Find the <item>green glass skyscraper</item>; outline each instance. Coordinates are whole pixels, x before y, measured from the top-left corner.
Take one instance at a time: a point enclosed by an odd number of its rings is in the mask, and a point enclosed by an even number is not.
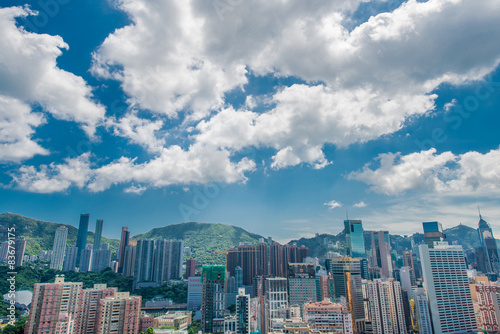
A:
[[[345,231],[345,235],[347,248],[347,256],[352,257],[357,257],[366,258],[366,252],[364,238],[364,233],[361,220],[344,220]]]

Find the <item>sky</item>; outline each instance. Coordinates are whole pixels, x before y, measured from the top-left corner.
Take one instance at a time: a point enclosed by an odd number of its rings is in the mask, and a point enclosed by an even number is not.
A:
[[[371,1],[367,0],[42,0],[35,2],[4,0],[0,9],[0,212],[12,212],[42,220],[77,225],[80,213],[90,213],[92,231],[97,218],[104,219],[103,235],[118,239],[122,225],[136,235],[156,227],[190,221],[232,224],[280,241],[342,231],[344,218],[363,219],[364,229],[411,235],[422,230],[422,221],[440,221],[446,229],[461,223],[476,228],[479,206],[484,219],[500,234],[500,1],[492,0]]]

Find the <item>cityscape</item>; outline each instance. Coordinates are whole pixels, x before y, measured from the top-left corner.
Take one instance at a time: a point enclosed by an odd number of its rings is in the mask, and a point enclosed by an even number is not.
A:
[[[186,247],[183,240],[149,239],[132,240],[128,227],[122,227],[118,251],[112,254],[109,243],[102,243],[103,219],[96,219],[93,243],[87,243],[91,214],[81,214],[76,244],[68,245],[68,227],[61,225],[54,230],[52,250],[43,250],[37,255],[25,255],[26,241],[21,235],[0,245],[0,259],[15,278],[23,267],[47,267],[55,276],[48,283],[35,283],[33,290],[5,290],[4,301],[19,311],[25,320],[23,333],[130,333],[196,333],[211,334],[290,333],[298,334],[321,333],[497,333],[500,329],[500,286],[497,281],[500,270],[498,243],[489,224],[479,215],[477,234],[481,246],[465,250],[458,240],[448,243],[441,222],[422,222],[423,240],[418,244],[411,238],[411,247],[403,249],[392,240],[389,231],[365,231],[361,220],[344,220],[344,247],[328,251],[322,257],[311,257],[309,248],[303,245],[278,243],[270,238],[260,238],[258,243],[241,242],[234,247],[214,252],[224,255],[225,263],[198,263],[190,256],[192,247]],[[124,291],[123,286],[109,286],[103,282],[84,288],[84,283],[66,279],[72,273],[109,272],[131,280],[131,291]],[[174,294],[143,298],[140,293],[148,289],[157,289],[163,287],[177,287],[186,293],[180,298]],[[14,317],[13,312],[3,317],[5,329]],[[8,231],[15,231],[15,224]]]

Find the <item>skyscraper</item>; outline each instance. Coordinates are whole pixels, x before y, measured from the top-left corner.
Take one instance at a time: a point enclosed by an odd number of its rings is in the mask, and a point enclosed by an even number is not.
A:
[[[78,250],[79,249],[75,246],[70,246],[72,247],[67,247],[67,248],[64,261],[63,270],[64,271],[74,271],[76,267],[76,261]]]
[[[496,241],[493,235],[493,232],[489,224],[479,215],[480,219],[478,225],[478,229],[477,229],[481,245],[483,249],[484,257],[484,267],[488,273],[498,273],[500,270],[499,253],[497,247]]]
[[[257,275],[263,275],[265,276],[269,274],[269,249],[268,245],[262,242],[257,247]]]
[[[141,239],[137,241],[135,261],[134,272],[134,286],[136,287],[138,283],[143,282],[154,282],[154,264],[155,244],[155,240],[151,239]]]
[[[93,250],[92,251],[93,245],[88,243],[86,247],[83,251],[82,249],[80,260],[79,270],[82,271],[90,271],[92,270],[92,266]]]
[[[193,258],[189,258],[191,259],[186,260],[186,271],[185,278],[187,279],[190,277],[194,277],[195,275],[195,266],[196,264],[194,259]]]
[[[276,278],[267,278],[264,282],[265,288],[264,286],[266,304],[267,304],[266,310],[267,328],[272,328],[272,322],[276,319],[281,319],[280,313],[288,308],[288,286],[286,278],[274,277]],[[286,317],[286,310],[285,315]]]
[[[279,245],[276,241],[269,246],[270,269],[270,275],[276,277],[283,277],[283,254],[281,245]]]
[[[238,294],[236,297],[236,309],[237,329],[237,333],[242,334],[250,334],[250,296],[246,294],[244,288],[239,288]]]
[[[100,300],[107,297],[114,296],[118,291],[117,287],[108,288],[106,284],[94,284],[94,288],[84,289],[82,292],[82,298],[80,304],[78,315],[76,323],[77,333],[82,334],[94,334],[97,326],[96,322],[98,309]]]
[[[88,214],[81,214],[80,219],[79,228],[77,238],[77,243],[76,245],[78,249],[76,261],[76,265],[78,266],[80,265],[80,261],[81,253],[86,247],[86,243],[88,230],[90,214],[86,213]]]
[[[420,288],[415,290],[414,296],[414,300],[417,319],[418,334],[433,334],[430,314],[429,309],[428,301],[423,289]]]
[[[363,228],[361,220],[344,220],[344,226],[345,236],[347,248],[347,256],[352,257],[357,257],[366,258],[366,253]]]
[[[92,270],[96,272],[100,272],[109,267],[110,267],[111,263],[111,251],[108,243],[101,243],[99,249],[93,251]]]
[[[203,266],[201,279],[203,285],[201,314],[202,312],[201,328],[202,332],[216,334],[224,332],[224,314],[226,307],[226,296],[225,292],[226,288],[226,266],[209,265],[211,266]]]
[[[305,303],[310,301],[315,302],[317,301],[316,287],[315,270],[313,264],[295,263],[289,263],[287,273],[288,271],[289,301],[291,306],[298,306],[302,307]]]
[[[100,249],[101,241],[102,237],[103,221],[102,219],[97,219],[96,222],[96,227],[94,236],[93,251]]]
[[[97,312],[96,325],[96,329],[95,333],[105,334],[135,334],[139,333],[142,296],[130,296],[128,292],[117,292],[115,295],[100,299]]]
[[[157,284],[161,285],[163,281],[165,281],[182,277],[183,249],[183,241],[178,241],[161,239],[157,239],[156,242],[154,272],[154,280]]]
[[[444,235],[442,227],[442,224],[436,221],[434,222],[422,222],[423,226],[425,242],[429,247],[429,248],[433,248],[434,246],[434,242],[439,242],[444,240]]]
[[[63,270],[64,257],[65,253],[68,230],[66,226],[61,226],[56,229],[54,240],[52,254],[50,265],[50,269]]]
[[[391,278],[387,280],[377,280],[367,283],[370,308],[371,321],[373,329],[373,333],[378,334],[388,333],[405,334],[407,331],[404,313],[402,294],[400,283]]]
[[[118,273],[122,273],[123,272],[125,248],[129,243],[130,233],[128,230],[128,227],[122,227],[122,232],[121,237],[120,246],[118,254]]]
[[[125,247],[125,249],[123,261],[123,265],[122,272],[124,276],[134,276],[135,261],[136,253],[136,246],[134,245],[130,245],[130,244]]]
[[[475,331],[477,326],[472,302],[471,291],[469,285],[462,246],[454,245],[441,245],[437,244],[432,248],[425,244],[419,246],[419,252],[422,263],[422,267],[424,282],[424,286],[428,296],[430,306],[432,321],[435,333],[445,334],[448,333],[465,333],[469,331]]]
[[[371,234],[372,256],[373,258],[373,266],[381,268],[381,274],[383,278],[392,278],[393,269],[392,264],[391,248],[389,235],[389,231],[372,231]]]
[[[15,266],[22,266],[23,262],[24,254],[25,253],[26,241],[23,237],[16,237],[15,240]]]

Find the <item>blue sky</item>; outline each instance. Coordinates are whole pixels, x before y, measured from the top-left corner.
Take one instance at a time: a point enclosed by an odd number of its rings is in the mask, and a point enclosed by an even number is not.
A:
[[[0,10],[0,212],[13,212],[43,220],[77,225],[80,213],[91,213],[91,219],[104,218],[104,235],[116,238],[125,224],[134,235],[155,227],[187,221],[228,223],[283,241],[319,233],[339,233],[345,216],[363,220],[366,229],[388,229],[391,233],[408,234],[421,231],[421,221],[438,220],[447,228],[460,223],[477,226],[477,205],[495,230],[500,228],[500,136],[498,131],[500,98],[500,2],[493,0],[367,1],[304,1],[176,0],[139,0],[93,1],[50,0],[27,4],[21,1],[4,1]]]

